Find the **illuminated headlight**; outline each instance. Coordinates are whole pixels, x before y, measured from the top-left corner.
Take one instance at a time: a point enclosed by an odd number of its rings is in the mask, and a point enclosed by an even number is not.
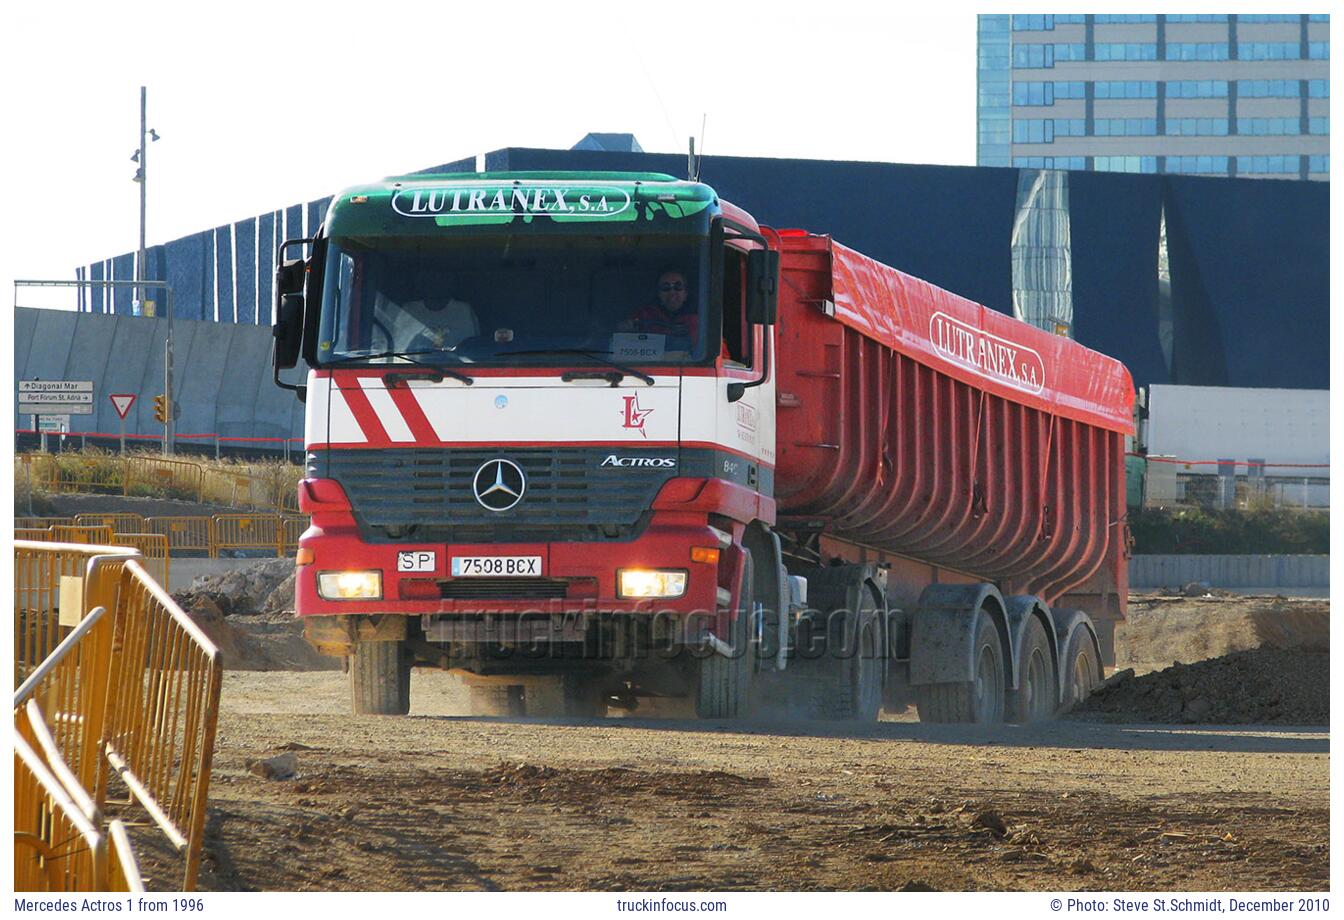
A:
[[[683,570],[619,569],[618,574],[618,596],[624,598],[663,598],[680,597],[686,592],[687,572]]]
[[[321,597],[327,600],[349,600],[378,599],[382,598],[381,581],[381,571],[342,571],[340,572],[322,572],[318,574],[318,590]]]

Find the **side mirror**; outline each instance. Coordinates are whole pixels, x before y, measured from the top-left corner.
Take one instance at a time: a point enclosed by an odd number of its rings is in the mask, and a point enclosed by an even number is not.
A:
[[[777,319],[778,303],[778,281],[780,257],[778,252],[765,249],[754,249],[747,254],[747,297],[746,312],[748,322],[757,325],[774,325]]]
[[[275,289],[278,297],[287,294],[301,293],[304,289],[307,264],[303,259],[282,259],[276,270],[275,281]]]
[[[273,336],[275,340],[274,363],[276,371],[295,367],[300,354],[304,323],[304,297],[297,293],[285,293],[280,295],[280,302],[278,312],[278,321],[273,326]]]

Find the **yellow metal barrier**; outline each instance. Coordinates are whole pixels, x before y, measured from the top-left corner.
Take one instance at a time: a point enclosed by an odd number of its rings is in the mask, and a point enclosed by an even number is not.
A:
[[[214,530],[212,518],[205,516],[165,516],[146,518],[144,525],[144,532],[161,534],[168,538],[170,553],[201,553],[214,556]]]
[[[89,849],[93,855],[92,866],[72,862],[65,867],[59,864],[69,858],[58,855],[63,837],[57,835],[53,821],[43,819],[36,828],[20,828],[16,822],[16,890],[81,890],[143,891],[144,887],[125,827],[120,821],[114,821],[106,834],[102,834],[102,815],[91,795],[60,755],[59,747],[46,722],[46,717],[36,701],[31,699],[15,713],[15,734],[23,747],[18,759],[22,766],[16,774],[39,784],[43,791],[36,798],[39,804],[44,795],[50,802],[59,801],[61,791],[88,824],[77,839],[86,844],[90,842],[87,832],[90,827],[104,838]],[[19,790],[25,783],[20,781],[16,786],[15,816],[25,815],[35,801],[30,789]],[[50,774],[44,776],[38,765]]]
[[[39,528],[45,530],[53,525],[65,525],[74,524],[74,519],[67,517],[15,517],[15,528]]]
[[[143,457],[130,457],[126,459],[125,489],[124,494],[129,495],[166,491],[173,497],[197,501],[201,499],[204,471],[201,465],[191,461]]]
[[[193,890],[199,868],[223,666],[218,649],[145,570],[138,560],[125,563],[119,586],[116,649],[108,690],[108,712],[104,729],[106,762],[185,860],[183,890]],[[101,786],[99,802],[107,790]]]
[[[28,742],[16,735],[14,770],[14,890],[30,892],[69,892],[85,890],[108,890],[107,846],[106,839]]]
[[[147,572],[140,555],[113,547],[87,547],[53,543],[19,542],[16,546],[16,600],[51,607],[51,585],[65,558],[82,558],[86,563],[82,586],[85,601],[77,609],[90,611],[38,666],[20,660],[27,673],[15,694],[15,708],[36,701],[53,735],[51,748],[69,763],[73,777],[101,809],[109,790],[110,769],[184,860],[182,888],[193,889],[199,868],[222,675],[220,652]],[[41,792],[33,783],[16,790],[16,801],[41,803]],[[26,625],[16,627],[16,637],[38,646],[46,634],[29,637]],[[72,604],[73,586],[67,582],[65,603]],[[20,621],[42,622],[42,616]],[[95,870],[80,869],[85,878]]]
[[[87,526],[106,526],[118,533],[140,533],[144,532],[145,517],[137,513],[123,512],[108,512],[106,513],[82,513],[74,516],[72,523],[76,525]]]
[[[64,611],[66,622],[71,626],[81,621],[84,612],[96,605],[90,593],[89,564],[100,557],[121,558],[127,554],[126,549],[105,545],[80,545],[16,540],[14,552],[14,629],[15,687],[19,686],[56,648],[70,627],[61,626],[62,601],[73,607]],[[66,593],[62,597],[63,579]]]
[[[106,545],[111,544],[113,531],[111,527],[101,526],[71,524],[69,525],[54,525],[50,528],[51,538],[54,542],[97,544]]]
[[[300,538],[310,525],[310,519],[307,515],[298,517],[286,515],[283,519],[283,555],[290,555],[297,552]]]
[[[118,545],[132,547],[141,553],[144,558],[143,566],[159,584],[170,588],[170,549],[168,537],[158,533],[123,533],[119,532],[113,535],[113,542]]]
[[[14,531],[14,540],[47,541],[52,537],[49,528],[25,527],[16,527]]]
[[[223,514],[214,516],[214,556],[224,549],[260,549],[272,551],[278,556],[284,556],[284,536],[282,518],[274,514]]]

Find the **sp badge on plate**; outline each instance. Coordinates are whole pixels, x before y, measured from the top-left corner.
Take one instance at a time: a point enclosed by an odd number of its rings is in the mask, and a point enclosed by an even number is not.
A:
[[[436,553],[432,551],[399,551],[397,557],[397,571],[405,573],[433,573],[436,569]]]

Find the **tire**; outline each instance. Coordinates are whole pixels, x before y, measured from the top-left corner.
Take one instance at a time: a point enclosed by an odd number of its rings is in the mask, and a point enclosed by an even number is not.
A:
[[[743,718],[748,714],[752,682],[757,663],[751,623],[754,608],[753,595],[753,566],[750,551],[743,549],[743,563],[738,592],[739,602],[730,626],[728,643],[735,652],[730,658],[713,651],[697,661],[696,712],[701,719],[730,719]]]
[[[976,615],[975,642],[973,660],[975,677],[972,681],[926,685],[918,688],[917,709],[922,722],[994,724],[1004,720],[1006,680],[1002,645],[998,631],[990,615],[981,609]]]
[[[355,643],[350,665],[350,683],[352,695],[352,711],[358,715],[405,715],[409,712],[411,660],[398,641],[360,641]]]
[[[783,676],[802,703],[807,717],[824,720],[876,722],[882,706],[886,663],[881,599],[875,586],[863,579],[863,566],[829,568],[815,579],[809,577],[809,591],[815,600],[814,607],[825,616],[825,651],[820,656],[796,660]],[[844,610],[843,618],[832,614]]]
[[[1014,723],[1022,723],[1047,721],[1053,718],[1059,706],[1058,675],[1048,633],[1038,618],[1030,616],[1019,651],[1017,666],[1019,686],[1016,690],[1008,690],[1006,698],[1006,721]]]
[[[1060,712],[1067,712],[1084,701],[1101,681],[1101,670],[1098,656],[1090,632],[1080,624],[1072,631],[1064,657],[1064,693]]]

